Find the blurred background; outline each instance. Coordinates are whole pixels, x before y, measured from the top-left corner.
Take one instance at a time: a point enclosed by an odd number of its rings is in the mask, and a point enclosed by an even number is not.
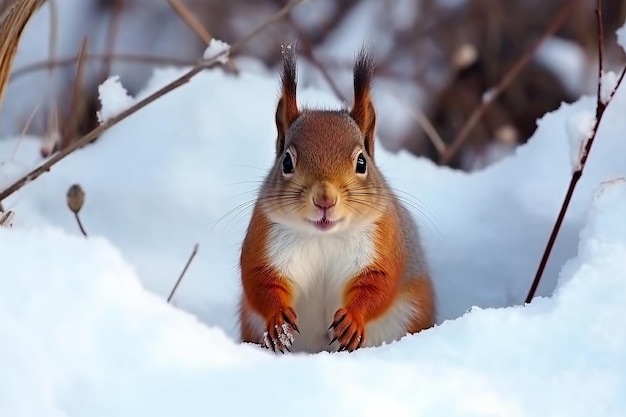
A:
[[[376,62],[375,103],[385,117],[378,120],[378,131],[382,144],[393,152],[402,148],[447,166],[469,171],[483,168],[509,154],[533,135],[538,117],[584,94],[595,94],[597,79],[597,38],[593,0],[307,0],[252,38],[224,69],[236,78],[241,70],[277,75],[281,44],[295,42],[299,54],[300,86],[327,89],[349,105],[352,98],[351,70],[354,58],[364,41],[370,46]],[[117,75],[132,95],[143,89],[154,68],[195,65],[212,37],[233,44],[270,18],[289,2],[278,0],[47,0],[29,23],[20,43],[0,117],[0,137],[9,137],[25,133],[43,136],[42,153],[47,156],[96,126],[97,86],[110,75]],[[605,0],[603,13],[606,70],[619,70],[625,61],[616,41],[615,31],[626,19],[626,0]],[[492,100],[496,85],[508,77],[511,82]]]

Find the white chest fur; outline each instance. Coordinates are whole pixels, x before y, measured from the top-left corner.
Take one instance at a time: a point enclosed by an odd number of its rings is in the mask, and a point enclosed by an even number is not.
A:
[[[328,328],[335,312],[340,307],[343,290],[347,282],[372,262],[375,256],[372,234],[370,230],[332,234],[310,234],[294,231],[281,226],[276,226],[270,233],[269,259],[273,266],[293,282],[295,293],[294,308],[298,317],[298,325],[301,333],[295,340],[291,351],[305,351],[314,352],[328,349]]]

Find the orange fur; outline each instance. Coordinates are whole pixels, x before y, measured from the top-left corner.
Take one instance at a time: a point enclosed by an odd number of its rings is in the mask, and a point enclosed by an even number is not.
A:
[[[251,315],[254,311],[264,319],[266,329],[277,338],[281,327],[286,323],[297,329],[296,316],[292,307],[293,289],[288,279],[283,277],[269,265],[265,249],[267,245],[268,220],[259,210],[255,210],[243,246],[240,259],[241,272],[244,295],[241,301],[240,310],[242,321],[241,336],[243,340],[259,343],[261,339],[256,337],[249,324],[252,319]],[[277,347],[282,351],[283,345]]]
[[[363,325],[372,320],[376,319],[385,314],[393,303],[397,294],[405,265],[406,255],[404,248],[398,248],[395,243],[398,239],[399,222],[393,212],[387,212],[377,221],[375,237],[376,258],[369,267],[350,281],[344,290],[344,301],[345,309],[360,318]],[[361,328],[359,332],[365,332]]]

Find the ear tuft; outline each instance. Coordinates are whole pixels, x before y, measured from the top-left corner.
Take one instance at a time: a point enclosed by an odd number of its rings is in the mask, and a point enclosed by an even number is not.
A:
[[[296,94],[297,86],[297,78],[295,48],[291,45],[282,46],[281,51],[283,58],[283,65],[281,75],[281,97],[278,103],[276,113],[276,122],[278,133],[276,148],[277,155],[284,151],[286,131],[300,114],[297,105],[297,98]]]
[[[374,67],[372,58],[365,47],[363,47],[357,57],[354,68],[354,104],[350,114],[357,124],[363,137],[366,150],[370,157],[373,157],[376,118],[375,111],[371,97],[371,87]]]

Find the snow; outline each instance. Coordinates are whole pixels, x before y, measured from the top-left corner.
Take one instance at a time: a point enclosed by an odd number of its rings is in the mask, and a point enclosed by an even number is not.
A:
[[[553,72],[570,92],[575,95],[592,91],[591,89],[595,89],[597,81],[597,71],[589,71],[590,65],[589,59],[584,50],[579,44],[569,40],[554,36],[545,40],[538,49],[535,55],[535,60],[540,64]],[[598,66],[596,64],[593,69]]]
[[[237,344],[236,322],[239,249],[256,191],[273,157],[278,74],[244,72],[236,78],[217,68],[203,72],[188,83],[108,130],[93,144],[83,148],[3,202],[5,209],[16,211],[12,228],[0,227],[0,416],[244,416],[440,415],[445,416],[622,416],[626,405],[626,267],[626,185],[625,180],[626,87],[618,90],[606,111],[589,158],[535,300],[528,307],[522,305],[571,176],[571,137],[585,131],[582,121],[595,111],[595,96],[586,96],[543,116],[533,137],[506,159],[471,175],[445,168],[403,152],[393,154],[378,145],[376,162],[419,221],[439,303],[438,326],[389,345],[349,353],[277,356],[253,346]],[[27,137],[0,141],[0,189],[39,163],[39,139]],[[83,238],[66,203],[65,193],[72,184],[80,184],[87,196],[80,214],[89,237]],[[102,87],[103,114],[114,114],[127,96],[117,81]],[[297,97],[301,104],[340,108],[341,103],[328,92],[303,88]],[[180,75],[180,70],[158,69],[134,100],[139,100]],[[171,304],[164,302],[196,241],[200,247]],[[384,119],[394,108],[380,105],[378,117]]]
[[[581,161],[585,153],[585,148],[589,139],[592,137],[594,127],[596,122],[594,113],[590,111],[580,111],[582,112],[570,116],[567,121],[566,128],[570,144],[570,151],[572,167],[573,172],[581,169]]]
[[[120,77],[116,75],[108,78],[98,87],[99,99],[102,107],[97,113],[98,121],[102,124],[111,118],[126,110],[134,104],[134,100],[120,82]]]
[[[213,38],[204,52],[203,58],[206,60],[215,59],[220,63],[224,64],[228,61],[229,57],[230,45],[227,43],[218,39]]]
[[[603,71],[601,79],[600,98],[603,104],[607,104],[610,100],[613,93],[618,83],[619,76],[615,72],[611,71]]]

